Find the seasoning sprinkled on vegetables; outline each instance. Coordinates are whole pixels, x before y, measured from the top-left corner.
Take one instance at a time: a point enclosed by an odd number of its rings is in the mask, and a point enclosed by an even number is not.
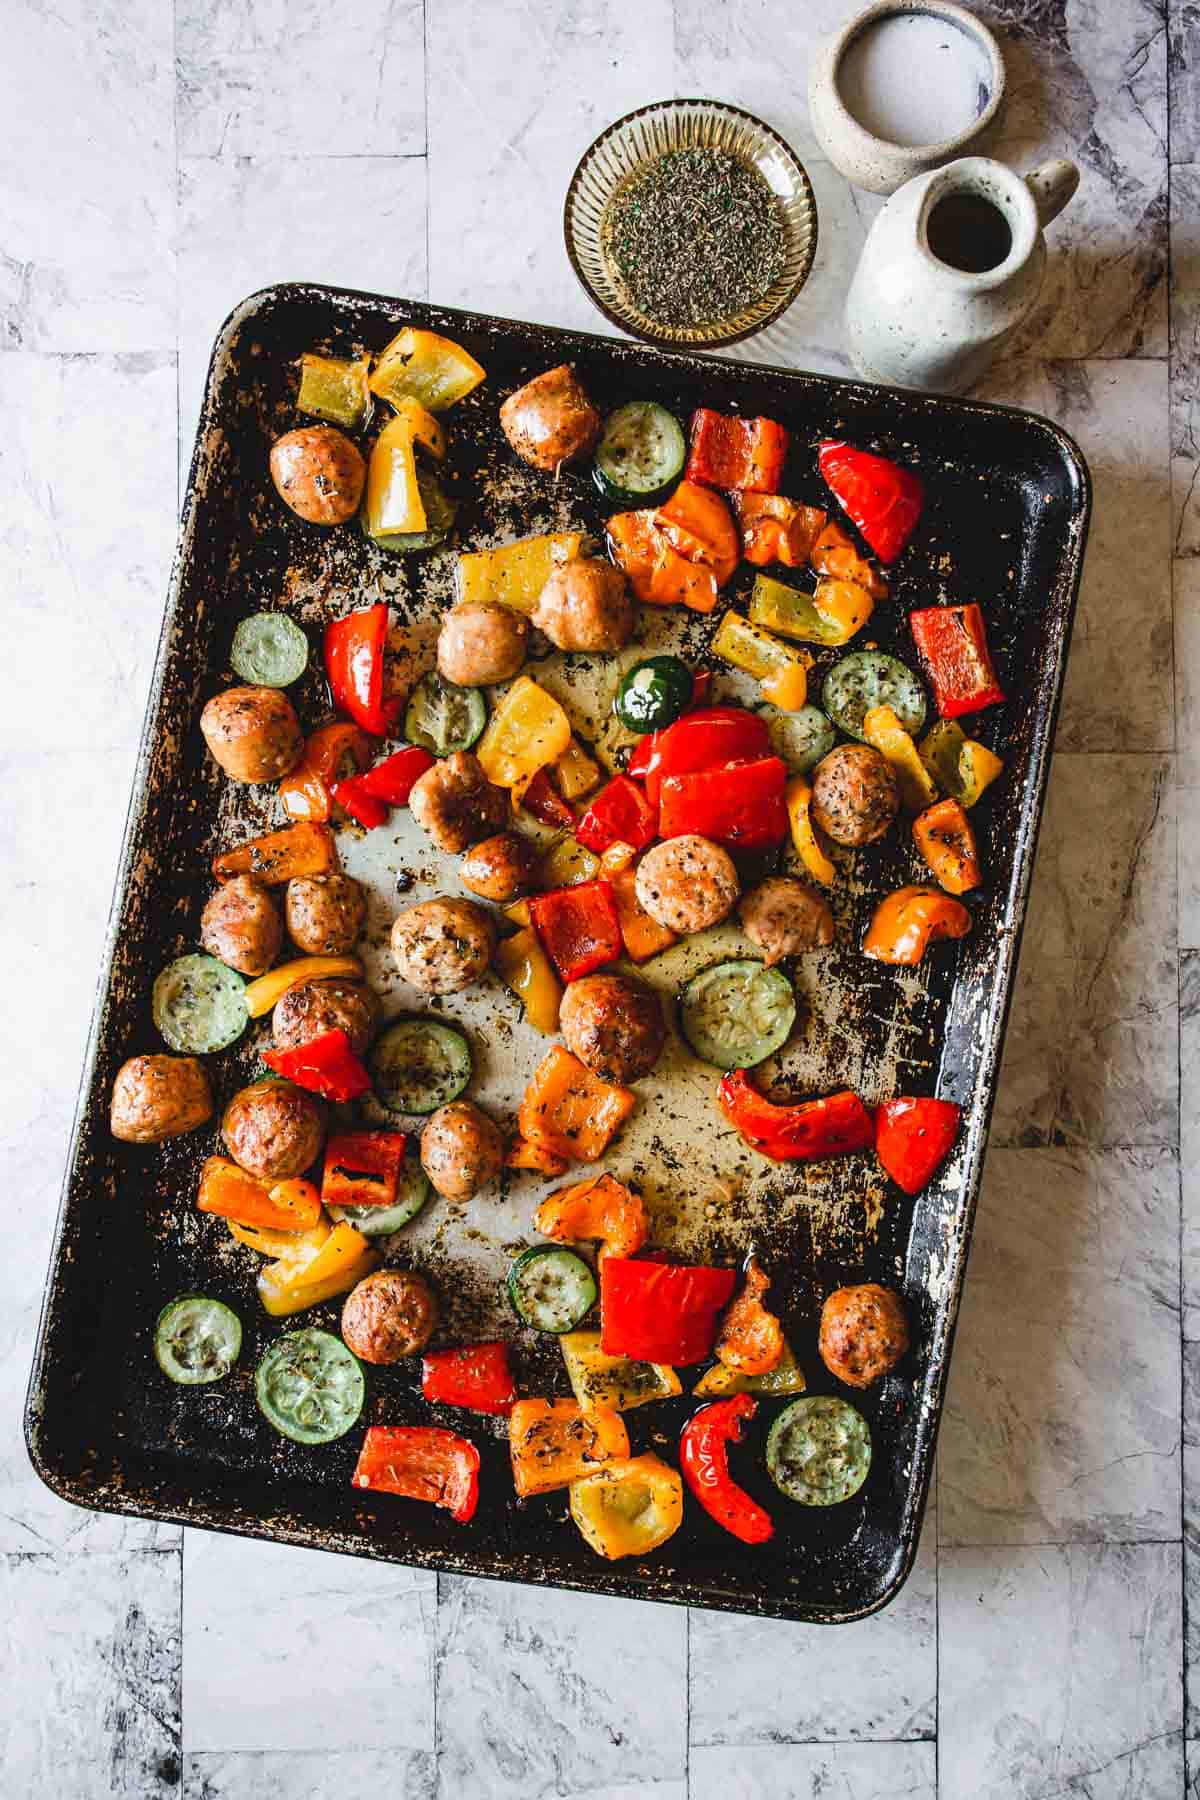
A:
[[[777,202],[762,174],[727,151],[707,146],[665,152],[641,167],[614,193],[604,220],[603,243],[610,262],[638,308],[657,323],[676,326],[699,325],[730,318],[761,300],[783,273],[786,253],[785,229]]]

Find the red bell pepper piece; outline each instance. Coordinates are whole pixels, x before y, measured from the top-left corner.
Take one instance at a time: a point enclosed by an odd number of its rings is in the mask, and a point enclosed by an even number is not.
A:
[[[697,1363],[709,1355],[716,1336],[718,1316],[731,1297],[737,1281],[735,1271],[704,1266],[670,1264],[654,1259],[632,1259],[608,1256],[600,1264],[602,1321],[601,1346],[603,1353],[677,1366]]]
[[[451,1430],[435,1427],[375,1427],[367,1430],[352,1478],[354,1487],[421,1500],[449,1511],[455,1522],[466,1523],[474,1516],[478,1500],[479,1451],[471,1442]]]
[[[409,745],[397,751],[364,773],[339,781],[333,788],[333,795],[359,823],[369,829],[386,823],[391,807],[407,804],[411,790],[420,776],[433,766],[435,759],[421,747]]]
[[[930,1097],[901,1097],[883,1104],[875,1110],[875,1147],[878,1158],[886,1172],[907,1194],[915,1195],[925,1187],[945,1159],[959,1132],[963,1110],[954,1103]]]
[[[787,767],[779,757],[769,756],[718,768],[665,777],[661,784],[659,831],[663,838],[695,833],[738,848],[760,849],[783,842],[790,832],[785,797]]]
[[[728,1467],[728,1445],[740,1442],[742,1422],[753,1420],[758,1405],[750,1393],[741,1393],[705,1406],[688,1421],[681,1436],[680,1469],[690,1489],[705,1511],[736,1538],[750,1545],[769,1541],[774,1529],[770,1515],[733,1480]]]
[[[390,816],[390,808],[386,802],[374,795],[366,785],[368,776],[360,774],[334,783],[331,790],[333,797],[355,821],[367,829],[374,829],[386,823]]]
[[[388,1130],[370,1130],[333,1134],[326,1142],[321,1201],[326,1205],[372,1205],[389,1206],[395,1204],[399,1177],[406,1149],[405,1133]]]
[[[556,790],[544,767],[539,769],[520,792],[519,805],[527,811],[542,824],[557,830],[573,829],[577,822],[575,812]]]
[[[950,719],[981,710],[1005,700],[990,657],[982,612],[976,603],[961,606],[933,607],[915,611],[909,616],[913,636],[934,689],[938,709],[942,717]]]
[[[885,565],[895,561],[914,530],[924,506],[924,485],[914,473],[881,456],[860,450],[840,441],[824,441],[818,448],[818,463],[821,473],[840,505]]]
[[[625,771],[631,778],[643,778],[648,800],[657,805],[661,780],[667,776],[721,767],[730,762],[764,757],[769,751],[769,732],[764,718],[737,706],[716,706],[688,712],[670,726],[643,737]]]
[[[720,1109],[748,1146],[776,1161],[808,1161],[872,1148],[875,1136],[870,1116],[858,1096],[846,1090],[825,1098],[793,1104],[776,1104],[766,1099],[752,1085],[743,1069],[730,1071],[721,1081],[717,1095]]]
[[[686,710],[691,711],[707,707],[711,693],[713,673],[710,669],[703,668],[693,671],[691,697]]]
[[[686,479],[722,489],[777,493],[787,454],[789,434],[774,421],[764,418],[743,418],[700,407],[692,416],[690,453],[685,473]]]
[[[564,983],[572,982],[621,957],[623,945],[619,917],[609,881],[602,878],[550,891],[528,901],[531,921],[539,939]]]
[[[347,1102],[367,1092],[371,1085],[370,1075],[352,1049],[349,1037],[343,1029],[336,1028],[295,1047],[263,1051],[263,1060],[271,1069],[297,1085],[334,1102]]]
[[[495,1416],[507,1416],[516,1402],[517,1392],[508,1361],[508,1346],[502,1342],[490,1342],[424,1354],[422,1365],[422,1393],[429,1402],[461,1407]]]
[[[401,696],[384,697],[385,656],[388,630],[388,606],[381,602],[329,623],[324,638],[324,661],[335,707],[371,735],[385,736],[392,730],[403,706]]]
[[[642,789],[626,775],[617,775],[593,798],[575,832],[578,843],[600,855],[616,842],[624,842],[639,851],[653,842],[658,832],[658,809],[650,803]]]

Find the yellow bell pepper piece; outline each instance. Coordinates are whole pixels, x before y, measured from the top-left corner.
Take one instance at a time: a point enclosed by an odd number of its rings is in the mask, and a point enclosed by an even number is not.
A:
[[[306,352],[301,358],[301,377],[297,399],[297,409],[307,414],[327,420],[349,431],[359,431],[367,422],[371,407],[371,397],[368,386],[369,354],[356,359],[333,358]]]
[[[403,329],[388,344],[378,358],[369,383],[371,390],[395,406],[404,398],[412,397],[432,412],[444,411],[468,394],[485,379],[486,371],[462,346],[434,332],[409,327]]]
[[[583,533],[571,532],[532,537],[494,548],[460,555],[457,568],[457,600],[461,604],[494,601],[526,614],[530,613],[555,568],[581,555],[585,540]]]
[[[499,977],[521,1000],[528,1023],[543,1034],[553,1035],[557,1032],[562,989],[555,972],[532,929],[527,926],[498,944],[492,961]]]
[[[572,834],[566,834],[553,843],[538,864],[537,877],[539,886],[547,891],[557,888],[575,885],[594,879],[600,873],[600,861],[594,854],[579,843]]]
[[[1003,771],[1003,761],[983,744],[965,737],[961,727],[955,721],[939,720],[922,741],[920,747],[921,760],[946,793],[965,807],[973,806],[985,790]]]
[[[919,812],[937,800],[937,788],[911,737],[890,705],[881,705],[867,710],[862,729],[867,742],[884,756],[896,774],[902,803],[908,811]]]
[[[510,791],[566,751],[571,735],[570,721],[560,703],[528,676],[521,675],[502,696],[475,751],[489,781]]]
[[[676,1371],[669,1366],[620,1356],[605,1355],[601,1349],[601,1333],[597,1330],[579,1330],[564,1334],[559,1339],[569,1380],[581,1408],[586,1412],[599,1405],[621,1412],[653,1401],[677,1396],[683,1391]]]
[[[301,1312],[349,1291],[358,1281],[378,1267],[382,1259],[380,1253],[368,1250],[357,1260],[315,1282],[296,1282],[280,1278],[288,1273],[290,1265],[270,1262],[261,1270],[257,1284],[259,1296],[265,1310],[271,1316],[282,1317]]]
[[[807,652],[796,650],[757,625],[729,610],[723,617],[712,644],[713,651],[724,660],[760,682],[764,697],[783,710],[799,710],[807,702],[807,677],[815,659]]]
[[[366,486],[365,527],[372,539],[394,533],[411,534],[425,532],[429,522],[424,498],[420,490],[414,445],[419,444],[438,460],[445,455],[445,432],[434,417],[414,399],[406,397],[399,401],[396,416],[382,428],[370,453]]]
[[[749,609],[750,621],[789,638],[812,642],[827,646],[839,646],[849,641],[870,620],[875,603],[868,592],[855,583],[840,579],[822,578],[811,595],[765,575],[759,575],[754,582]]]
[[[307,1231],[286,1232],[276,1228],[243,1226],[233,1221],[227,1221],[231,1236],[239,1243],[256,1251],[262,1255],[285,1262],[306,1262],[319,1250],[331,1234],[333,1224],[324,1214],[318,1224]]]
[[[246,985],[244,992],[248,1014],[253,1019],[268,1013],[283,995],[292,988],[308,981],[338,979],[363,980],[363,964],[354,956],[305,956],[282,964]]]
[[[520,927],[527,927],[531,926],[531,920],[528,901],[524,899],[520,899],[503,908],[505,916]]]
[[[635,847],[621,840],[617,840],[600,855],[600,874],[606,878],[619,874],[630,868],[639,853]]]
[[[739,1373],[718,1362],[707,1371],[693,1389],[695,1397],[716,1398],[744,1392],[776,1396],[789,1395],[806,1391],[806,1381],[791,1348],[785,1341],[783,1352],[775,1366],[767,1372],[752,1376]]]
[[[679,1527],[683,1514],[683,1484],[680,1474],[652,1452],[603,1465],[593,1473],[571,1483],[568,1497],[571,1516],[586,1541],[599,1555],[610,1560],[645,1554],[667,1541]]]
[[[795,776],[788,781],[785,791],[785,800],[793,846],[808,873],[823,886],[831,886],[836,878],[836,867],[820,847],[811,818],[812,789],[803,776]]]
[[[604,774],[597,762],[586,753],[573,735],[566,750],[555,762],[554,774],[559,793],[566,802],[573,802],[594,791],[601,783]]]
[[[287,1272],[275,1276],[280,1285],[314,1285],[352,1265],[370,1248],[368,1239],[351,1224],[342,1222],[334,1226],[322,1242],[308,1258],[283,1258],[283,1267]]]

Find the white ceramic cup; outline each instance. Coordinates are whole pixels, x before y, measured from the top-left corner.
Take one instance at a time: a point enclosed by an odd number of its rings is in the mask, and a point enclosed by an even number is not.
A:
[[[993,33],[967,9],[951,0],[875,0],[815,52],[809,78],[809,111],[814,132],[829,161],[851,184],[888,196],[913,177],[963,155],[997,115],[1005,89],[1005,69],[999,45]],[[918,145],[895,143],[870,133],[847,108],[839,83],[839,70],[845,53],[867,28],[878,20],[905,14],[920,14],[944,20],[971,40],[987,68],[988,102],[964,130],[940,142]]]

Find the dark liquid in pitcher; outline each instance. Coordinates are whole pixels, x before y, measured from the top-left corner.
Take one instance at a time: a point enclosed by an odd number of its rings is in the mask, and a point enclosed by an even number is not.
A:
[[[1005,215],[986,199],[972,193],[952,193],[937,201],[928,219],[927,236],[930,250],[942,262],[963,272],[982,273],[997,267],[1009,256],[1012,245],[1012,233]]]

